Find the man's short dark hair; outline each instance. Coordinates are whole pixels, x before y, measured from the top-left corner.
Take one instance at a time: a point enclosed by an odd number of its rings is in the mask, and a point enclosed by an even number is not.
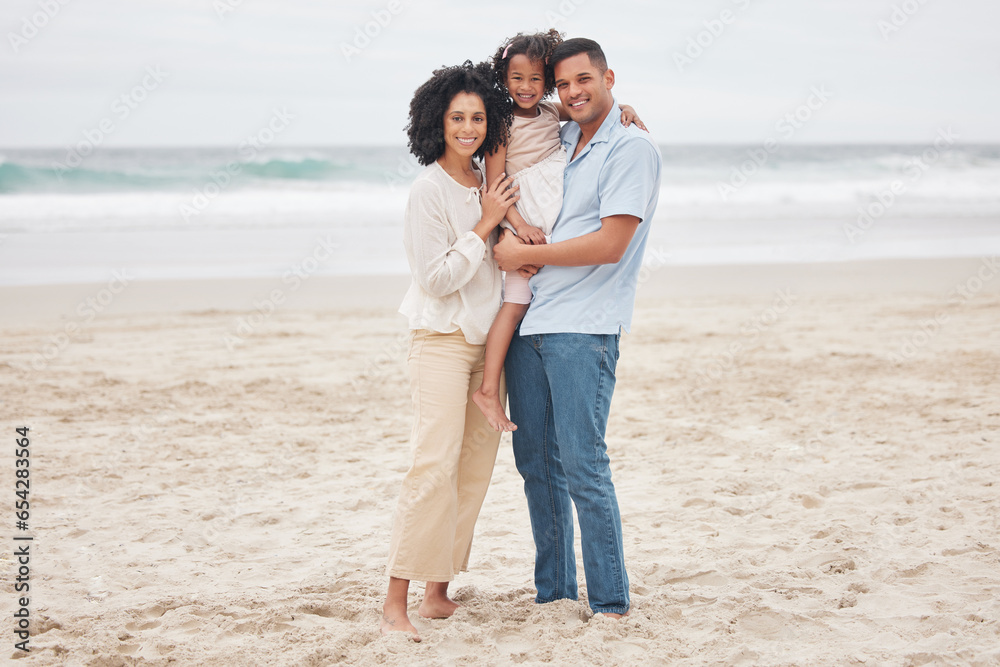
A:
[[[564,41],[555,48],[550,59],[550,65],[554,69],[559,62],[582,53],[586,53],[592,65],[596,66],[602,74],[608,69],[607,61],[603,50],[596,41],[585,38],[572,38]]]

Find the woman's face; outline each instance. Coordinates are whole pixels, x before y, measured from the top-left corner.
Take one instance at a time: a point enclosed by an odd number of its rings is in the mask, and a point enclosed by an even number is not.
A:
[[[487,116],[483,101],[478,94],[463,92],[456,95],[448,105],[444,118],[444,129],[445,153],[450,152],[464,158],[470,159],[481,146],[485,138],[487,130]]]

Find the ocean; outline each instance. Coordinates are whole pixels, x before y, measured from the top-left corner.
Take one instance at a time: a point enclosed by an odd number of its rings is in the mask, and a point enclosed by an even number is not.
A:
[[[0,149],[0,285],[101,281],[123,268],[139,279],[281,276],[307,259],[315,274],[353,275],[407,273],[401,242],[402,217],[410,181],[422,169],[403,147],[329,147],[269,148],[250,152],[221,148],[155,149],[104,149],[85,145],[58,150]],[[1000,145],[958,145],[943,131],[923,145],[711,145],[663,145],[662,187],[646,256],[667,264],[711,264],[840,261],[875,258],[985,256],[1000,253]]]

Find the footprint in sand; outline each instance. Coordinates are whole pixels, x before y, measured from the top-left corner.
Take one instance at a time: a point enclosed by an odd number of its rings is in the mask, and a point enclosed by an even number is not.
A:
[[[707,586],[725,586],[728,582],[727,578],[716,571],[704,571],[689,575],[667,580],[666,584],[686,583],[690,583]]]
[[[298,607],[295,613],[316,616],[323,618],[331,618],[350,621],[356,619],[359,611],[351,609],[351,605],[338,606],[334,606],[319,604],[307,604]]]
[[[823,572],[827,574],[841,574],[856,569],[856,564],[854,560],[841,553],[821,553],[799,562],[800,567],[809,569],[818,567]]]
[[[181,605],[177,603],[170,604],[156,604],[143,608],[132,611],[140,620],[134,621],[125,625],[125,629],[131,632],[140,631],[157,628],[161,625],[160,619],[166,612],[176,608]]]

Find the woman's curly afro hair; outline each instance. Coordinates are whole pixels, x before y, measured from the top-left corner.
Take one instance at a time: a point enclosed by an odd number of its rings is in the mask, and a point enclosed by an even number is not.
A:
[[[548,32],[529,34],[519,33],[513,38],[505,41],[498,49],[492,59],[495,84],[509,97],[509,92],[506,86],[506,78],[510,60],[515,56],[521,54],[526,55],[531,62],[542,62],[545,74],[544,91],[543,96],[548,96],[554,91],[554,68],[549,64],[549,59],[554,49],[563,41],[561,33],[551,28]]]
[[[409,122],[406,128],[409,149],[421,165],[429,165],[443,155],[445,150],[444,133],[444,118],[450,104],[456,95],[464,92],[478,95],[483,101],[487,116],[487,132],[484,140],[474,156],[480,158],[506,144],[511,121],[511,102],[504,93],[494,85],[491,66],[486,62],[474,65],[468,59],[464,64],[435,70],[431,78],[417,89],[411,101],[409,111]]]

